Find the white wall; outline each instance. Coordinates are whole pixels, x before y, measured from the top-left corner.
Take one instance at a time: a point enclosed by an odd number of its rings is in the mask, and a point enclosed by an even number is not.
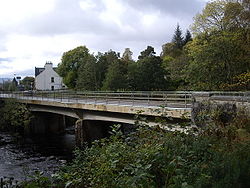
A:
[[[45,66],[45,70],[38,75],[35,79],[35,86],[37,90],[51,90],[52,86],[54,86],[54,90],[61,89],[62,89],[63,85],[62,79],[53,69],[53,64],[51,63],[46,63]],[[51,77],[54,77],[54,82],[51,82]]]

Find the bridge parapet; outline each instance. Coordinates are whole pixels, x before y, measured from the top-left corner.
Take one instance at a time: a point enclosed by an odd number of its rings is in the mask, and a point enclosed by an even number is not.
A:
[[[209,101],[215,101],[219,103],[235,103],[238,105],[250,106],[250,92],[215,92],[217,91],[209,92],[171,91],[156,91],[150,92],[146,91],[120,92],[89,92],[67,91],[34,91],[30,92],[2,92],[0,95],[1,98],[15,98],[25,103],[31,104],[60,107],[62,108],[81,109],[96,111],[102,111],[122,113],[135,114],[140,110],[144,115],[159,116],[165,115],[177,118],[183,116],[184,114],[189,117],[191,116],[191,110],[195,105],[196,102]]]
[[[218,92],[214,91],[212,92],[195,92],[191,95],[193,95],[194,102],[193,100],[193,106],[194,106],[196,102],[201,102],[208,101],[222,104],[225,103],[229,103],[234,104],[237,106],[242,106],[248,108],[250,108],[250,93],[249,91],[245,92]]]
[[[39,105],[64,108],[78,109],[96,111],[102,111],[119,113],[128,114],[136,114],[140,111],[142,115],[153,116],[162,116],[163,113],[165,117],[181,118],[184,115],[189,116],[191,111],[192,99],[192,95],[188,92],[173,92],[169,91],[165,92],[86,92],[64,91],[53,91],[43,92],[36,91],[32,92],[22,92],[2,93],[0,97],[5,98],[16,98],[21,102],[35,105]]]
[[[35,91],[31,92],[13,92],[7,93],[5,92],[0,96],[5,97],[13,98],[32,99],[38,99],[44,101],[53,100],[63,102],[73,102],[77,103],[79,102],[92,103],[115,104],[119,105],[120,104],[125,104],[131,106],[136,106],[140,105],[149,106],[154,106],[175,107],[186,108],[191,107],[192,101],[192,96],[190,92],[167,91],[163,91],[159,92],[160,91],[149,92],[145,91],[139,92],[87,92],[65,91]]]

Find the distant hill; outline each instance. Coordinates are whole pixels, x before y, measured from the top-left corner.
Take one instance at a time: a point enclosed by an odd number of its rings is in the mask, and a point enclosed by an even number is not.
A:
[[[8,81],[12,81],[12,78],[0,78],[0,83],[7,82]]]

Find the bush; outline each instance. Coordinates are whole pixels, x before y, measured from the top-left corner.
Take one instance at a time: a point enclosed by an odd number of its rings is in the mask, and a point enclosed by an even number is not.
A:
[[[1,104],[0,113],[0,129],[7,131],[11,131],[23,133],[23,131],[27,128],[30,123],[32,117],[31,114],[26,105],[19,103],[12,99],[7,99],[9,100],[5,100],[4,103]]]
[[[72,163],[62,168],[58,173],[53,176],[52,181],[46,183],[52,187],[78,187],[107,188],[111,187],[120,188],[128,187],[137,188],[165,187],[174,188],[205,188],[216,187],[239,188],[250,187],[250,119],[249,115],[246,111],[242,110],[232,117],[231,121],[222,126],[221,121],[215,118],[221,113],[214,113],[208,114],[213,121],[209,121],[208,125],[196,130],[191,131],[187,134],[177,131],[167,131],[157,127],[139,126],[137,130],[125,136],[124,137],[116,126],[111,137],[94,142],[91,147],[86,146],[84,150],[77,149],[75,152],[75,158]],[[34,183],[45,183],[36,178]]]
[[[135,132],[126,137],[119,134],[111,136],[109,139],[103,139],[94,143],[90,148],[86,148],[84,151],[76,150],[76,157],[72,164],[64,168],[57,176],[58,179],[66,184],[70,187],[250,187],[250,175],[250,143],[248,139],[240,139],[237,128],[241,127],[249,135],[249,124],[243,124],[235,128],[238,116],[237,115],[229,126],[234,134],[233,139],[228,132],[221,137],[215,132],[212,134],[213,127],[204,129],[202,131],[185,134],[177,131],[173,132],[165,131],[157,127],[152,128],[146,127],[141,127]],[[245,117],[248,122],[250,122],[250,117]]]

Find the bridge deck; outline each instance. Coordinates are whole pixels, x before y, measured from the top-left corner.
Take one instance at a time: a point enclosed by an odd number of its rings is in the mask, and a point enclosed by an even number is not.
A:
[[[28,96],[17,94],[0,94],[0,98],[14,98],[19,100],[20,102],[34,105],[38,105],[51,106],[65,108],[78,109],[98,111],[114,112],[119,113],[136,114],[140,112],[140,114],[154,116],[163,116],[168,117],[179,118],[185,116],[189,117],[191,113],[191,103],[188,104],[187,101],[183,100],[177,102],[173,100],[169,100],[167,102],[161,98],[137,97],[130,98],[128,97],[125,98],[111,97],[110,96],[106,98],[98,96],[99,97],[91,97],[87,96],[83,97],[72,97],[60,96],[60,97],[56,95],[48,97],[48,95],[41,96],[37,95]]]
[[[243,104],[250,107],[250,92],[198,92],[168,91],[156,92],[158,91],[150,92],[84,92],[62,91],[48,91],[44,92],[34,91],[31,92],[20,92],[4,93],[0,94],[0,98],[15,98],[24,103],[35,105],[56,107],[61,108],[78,109],[94,111],[113,112],[127,114],[136,114],[139,112],[144,115],[157,116],[161,116],[179,118],[184,116],[189,117],[191,116],[192,102],[197,101],[209,100],[219,102],[233,102],[237,104]]]

